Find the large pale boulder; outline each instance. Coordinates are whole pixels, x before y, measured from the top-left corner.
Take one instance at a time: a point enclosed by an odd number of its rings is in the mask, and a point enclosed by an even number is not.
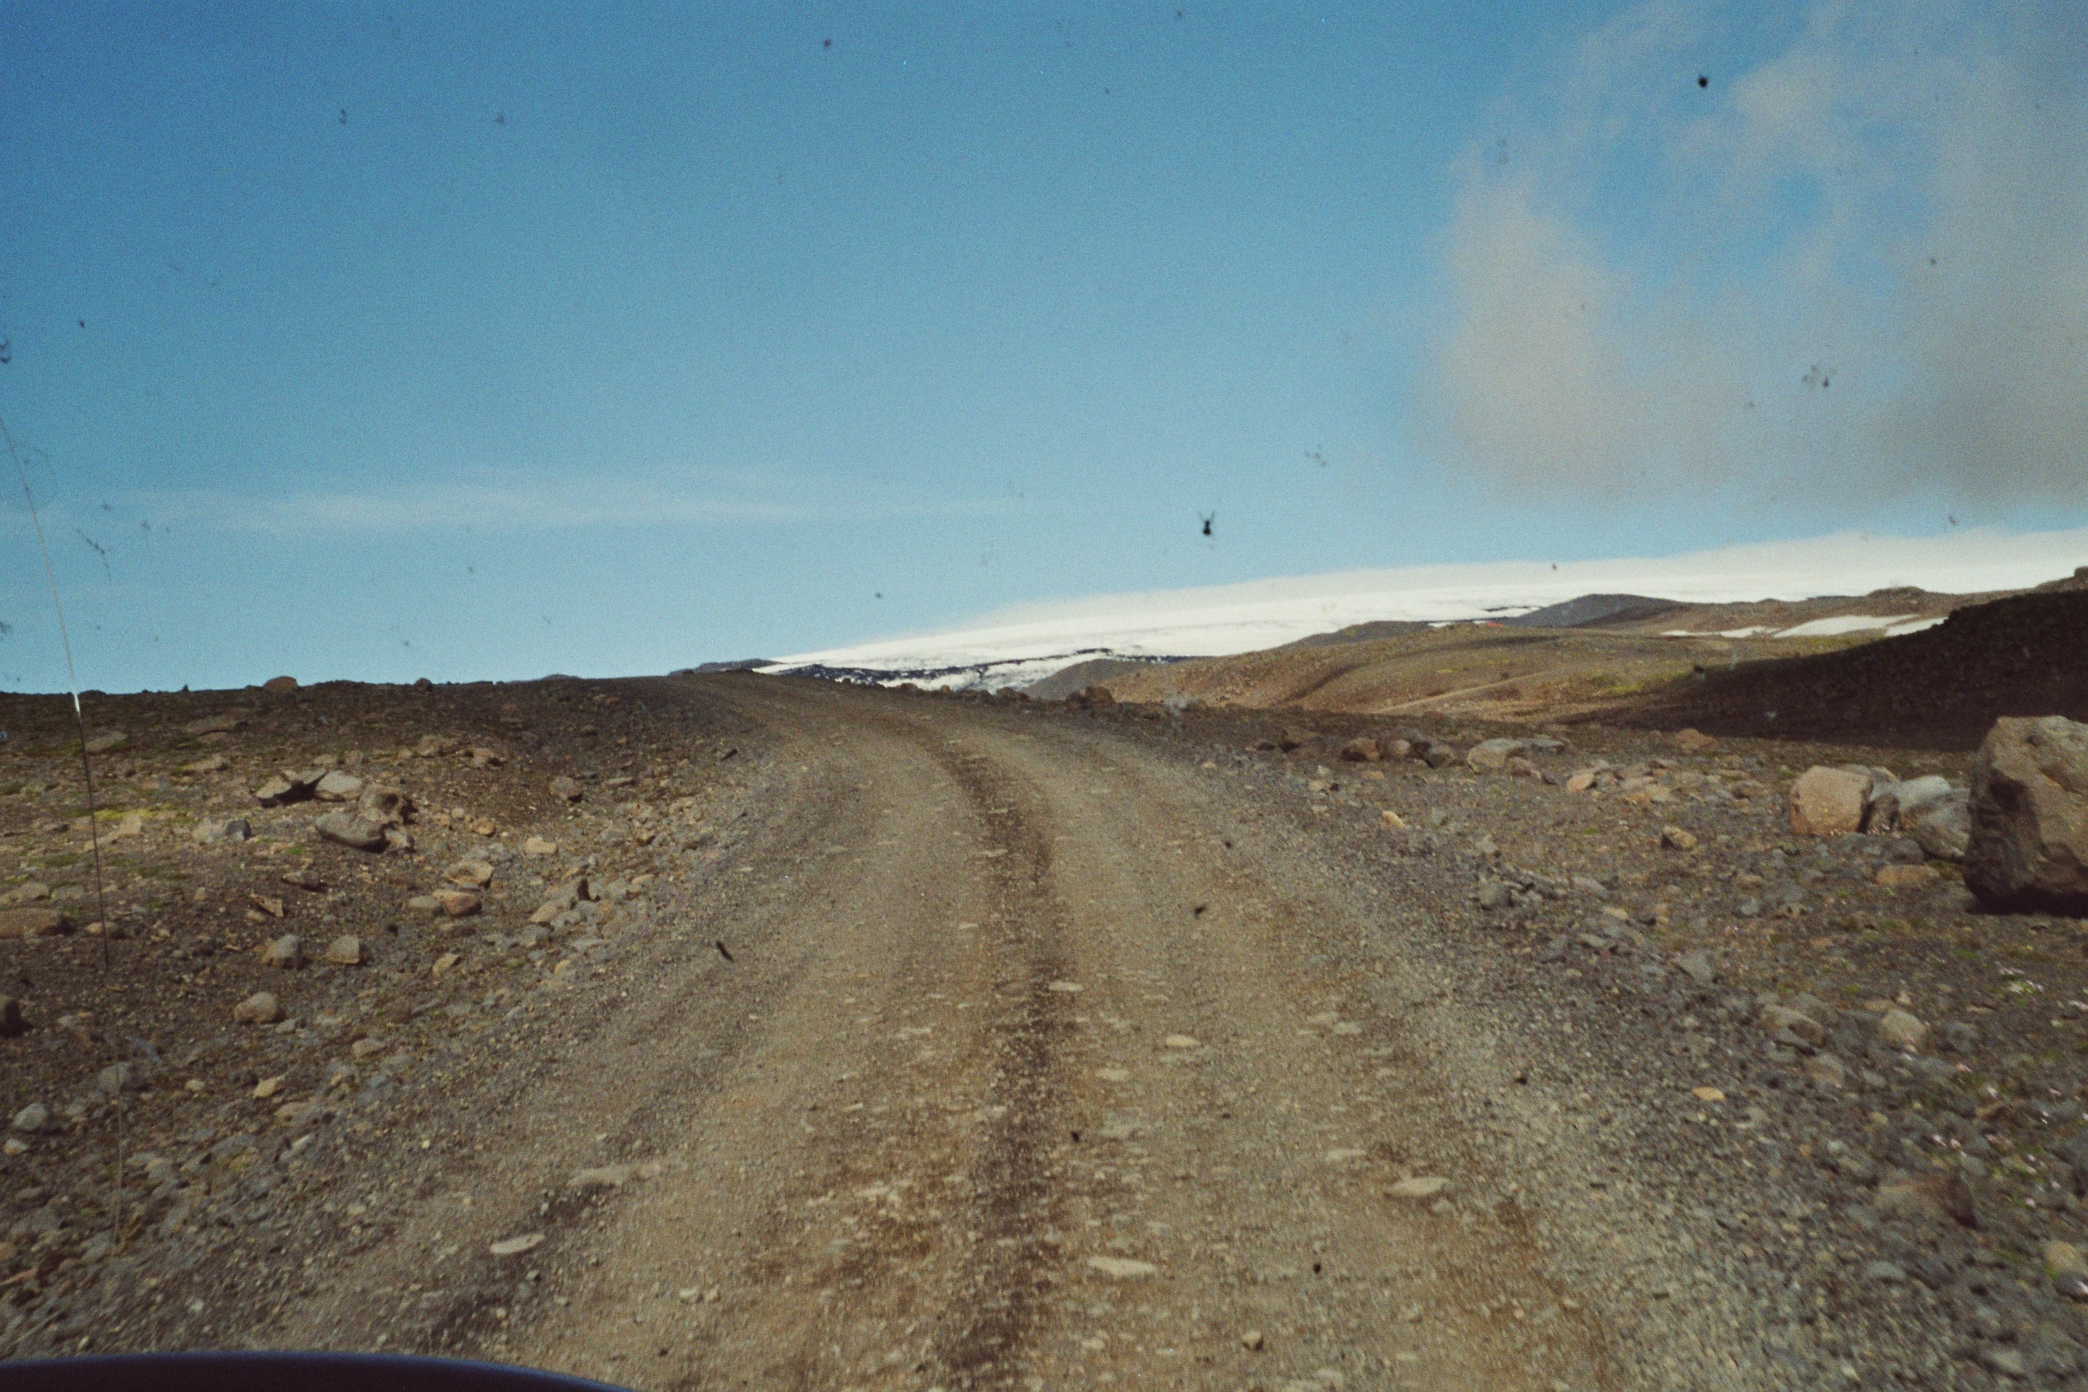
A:
[[[1873,780],[1870,774],[1815,765],[1799,777],[1792,787],[1789,799],[1790,820],[1793,833],[1803,836],[1830,836],[1860,831],[1864,820],[1868,796]]]
[[[1971,828],[1964,866],[1965,882],[1981,900],[1992,908],[2088,915],[2088,726],[2055,715],[2038,718],[2000,718],[1985,739],[1974,764],[1970,798]]]

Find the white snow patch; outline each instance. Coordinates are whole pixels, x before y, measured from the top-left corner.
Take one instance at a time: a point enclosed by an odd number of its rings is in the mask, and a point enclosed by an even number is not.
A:
[[[1885,636],[1901,636],[1933,628],[1947,621],[1948,615],[1920,619],[1894,625],[1885,630]]]
[[[1887,629],[1910,620],[1914,616],[1901,614],[1892,616],[1844,615],[1823,618],[1799,624],[1780,631],[1776,636],[1784,638],[1824,636],[1835,636],[1876,629]]]
[[[892,637],[790,656],[760,670],[774,673],[815,665],[940,686],[1019,686],[1086,658],[1216,656],[1257,650],[1368,621],[1470,622],[1597,593],[1640,593],[1693,603],[1795,600],[1905,586],[1955,593],[2023,589],[2067,573],[2088,558],[2088,528],[2025,535],[1983,527],[1924,539],[1841,534],[1801,541],[1753,544],[1672,556],[1572,562],[1515,561],[1424,566],[1269,579],[1203,588],[1106,595],[1012,606],[957,628]],[[1787,636],[1902,624],[1908,617],[1858,617],[1798,625]],[[1745,638],[1766,630],[1754,627],[1720,635]]]

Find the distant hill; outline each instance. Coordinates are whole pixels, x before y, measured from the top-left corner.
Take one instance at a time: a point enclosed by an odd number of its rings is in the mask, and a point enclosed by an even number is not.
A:
[[[1661,728],[1692,726],[1706,733],[1964,750],[1976,746],[1998,716],[2059,714],[2088,721],[2088,589],[2078,571],[2073,583],[1958,609],[1937,627],[1823,654],[1741,663],[1728,670],[1712,669],[1594,718],[1629,726]]]
[[[1602,624],[1632,624],[1652,619],[1684,607],[1679,601],[1627,594],[1589,594],[1498,621],[1505,626],[1553,628],[1570,628]]]
[[[1058,700],[1097,684],[1107,686],[1112,679],[1130,673],[1147,671],[1160,664],[1129,659],[1097,658],[1072,664],[1023,689],[1032,700]]]

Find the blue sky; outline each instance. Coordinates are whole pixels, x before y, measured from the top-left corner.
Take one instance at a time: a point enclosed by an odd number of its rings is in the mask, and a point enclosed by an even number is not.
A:
[[[1033,7],[31,5],[0,11],[0,182],[10,212],[0,227],[0,408],[38,499],[87,687],[235,686],[274,675],[441,680],[660,671],[701,660],[791,652],[951,622],[1012,602],[1417,562],[1648,554],[1861,526],[1928,535],[1960,522],[2023,528],[2079,525],[2088,300],[2081,21],[2072,7],[1611,4],[1508,7],[1184,4]],[[0,691],[64,686],[28,513],[11,485],[0,521]]]

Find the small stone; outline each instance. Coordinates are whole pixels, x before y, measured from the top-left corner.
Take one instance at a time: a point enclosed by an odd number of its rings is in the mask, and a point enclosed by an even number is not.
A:
[[[1790,820],[1793,833],[1802,836],[1830,836],[1860,831],[1873,777],[1843,769],[1814,766],[1798,778],[1790,793]]]
[[[58,909],[36,906],[0,909],[0,940],[15,938],[36,938],[61,935],[72,930],[73,923],[69,915]]]
[[[248,899],[255,907],[273,918],[280,919],[284,917],[285,910],[282,898],[249,893]]]
[[[1881,1213],[1893,1217],[1938,1224],[1952,1222],[1968,1228],[1978,1226],[1969,1188],[1961,1176],[1936,1172],[1892,1180],[1879,1184],[1873,1203]]]
[[[1717,969],[1707,953],[1702,950],[1691,950],[1678,954],[1675,964],[1699,986],[1708,986],[1714,983],[1718,975]]]
[[[206,818],[198,821],[191,830],[191,838],[199,844],[241,843],[252,839],[251,824],[244,818],[215,819]]]
[[[262,953],[262,964],[280,969],[293,970],[303,966],[306,960],[301,937],[295,934],[286,934],[269,943]]]
[[[353,934],[343,934],[334,938],[329,944],[325,953],[325,960],[336,965],[360,965],[364,959],[363,948],[360,938]]]
[[[2028,1365],[2022,1353],[2013,1347],[1991,1346],[1981,1350],[1981,1360],[1991,1369],[2013,1379],[2025,1379],[2028,1375]]]
[[[472,889],[484,888],[492,880],[494,873],[492,865],[484,861],[466,859],[453,864],[446,873],[446,878],[453,884]]]
[[[364,789],[363,780],[342,770],[328,770],[313,786],[313,794],[319,801],[334,802],[350,802],[359,799]]]
[[[366,822],[386,828],[402,827],[414,810],[414,803],[411,797],[399,788],[385,785],[371,784],[366,786],[357,802],[357,816]]]
[[[581,800],[584,795],[584,787],[576,780],[566,775],[559,775],[550,780],[549,790],[553,797],[566,802],[576,802]]]
[[[286,1083],[286,1075],[275,1075],[262,1080],[252,1089],[251,1096],[257,1100],[264,1100],[273,1097],[282,1091]]]
[[[1770,1005],[1763,1008],[1758,1018],[1759,1027],[1771,1032],[1787,1031],[1806,1043],[1816,1046],[1825,1041],[1825,1030],[1819,1022],[1801,1011],[1780,1005]]]
[[[1158,1268],[1153,1264],[1133,1259],[1101,1256],[1087,1258],[1086,1265],[1114,1279],[1134,1279],[1156,1275]]]
[[[1691,1089],[1691,1095],[1700,1101],[1708,1103],[1720,1102],[1726,1100],[1726,1095],[1721,1089],[1710,1086],[1699,1086]]]
[[[457,964],[460,959],[459,954],[452,952],[445,952],[436,958],[432,966],[432,975],[439,977],[444,975]]]
[[[1085,988],[1078,983],[1062,980],[1055,980],[1048,984],[1047,988],[1050,992],[1065,994],[1076,994],[1082,992]]]
[[[506,1257],[525,1253],[544,1243],[545,1235],[539,1232],[508,1238],[491,1243],[489,1248],[490,1254],[499,1257]]]
[[[325,883],[321,876],[307,866],[288,871],[280,876],[280,882],[311,892],[319,892],[325,889]]]
[[[2045,1243],[2042,1252],[2045,1265],[2052,1274],[2063,1276],[2088,1277],[2088,1259],[2075,1244],[2063,1241],[2053,1240]]]
[[[1867,1264],[1863,1269],[1864,1279],[1881,1284],[1904,1285],[1908,1279],[1906,1270],[1897,1263],[1884,1260],[1875,1260]]]
[[[458,889],[435,890],[432,895],[447,916],[454,919],[476,915],[481,911],[482,901],[479,895],[470,891]]]
[[[280,695],[294,692],[298,687],[297,679],[288,675],[281,675],[270,679],[262,684],[262,689],[267,692]]]
[[[1893,889],[1922,886],[1938,882],[1941,877],[1936,867],[1925,864],[1889,864],[1879,868],[1874,881],[1882,887]]]
[[[234,1007],[233,1014],[235,1021],[243,1023],[266,1024],[274,1023],[282,1018],[283,1013],[275,996],[266,990],[251,995]]]
[[[11,1126],[13,1130],[31,1134],[39,1134],[57,1129],[57,1125],[47,1107],[40,1102],[32,1102],[21,1109],[12,1117]]]
[[[1887,1043],[1895,1047],[1918,1052],[1927,1035],[1927,1026],[1917,1017],[1902,1009],[1893,1008],[1885,1011],[1879,1018],[1878,1027],[1880,1035]]]
[[[1394,1183],[1386,1192],[1389,1197],[1417,1202],[1435,1199],[1445,1195],[1450,1187],[1450,1181],[1441,1177],[1410,1177]]]
[[[633,1177],[632,1166],[616,1164],[580,1170],[568,1182],[569,1187],[585,1189],[592,1188],[619,1188]]]
[[[1200,1047],[1199,1041],[1193,1037],[1185,1034],[1170,1034],[1163,1039],[1163,1045],[1169,1049],[1188,1050]]]
[[[525,839],[521,849],[524,855],[532,857],[548,857],[558,853],[558,843],[534,835]]]
[[[322,839],[366,852],[382,851],[389,845],[383,826],[347,812],[335,812],[320,818],[315,824],[315,829]]]
[[[1699,842],[1695,834],[1676,826],[1664,826],[1660,834],[1660,844],[1665,848],[1687,852],[1697,849]]]
[[[355,1041],[351,1046],[351,1054],[354,1059],[361,1061],[382,1053],[386,1046],[383,1041],[367,1037]]]
[[[1673,742],[1677,749],[1686,754],[1700,754],[1717,747],[1720,742],[1714,737],[1708,736],[1693,728],[1685,728],[1672,736]]]
[[[1245,1332],[1241,1335],[1242,1346],[1249,1351],[1259,1351],[1265,1346],[1265,1337],[1262,1331],[1258,1329],[1253,1329]]]
[[[1808,1078],[1824,1087],[1841,1088],[1846,1080],[1846,1071],[1840,1060],[1832,1054],[1822,1053],[1805,1060],[1803,1070]]]

